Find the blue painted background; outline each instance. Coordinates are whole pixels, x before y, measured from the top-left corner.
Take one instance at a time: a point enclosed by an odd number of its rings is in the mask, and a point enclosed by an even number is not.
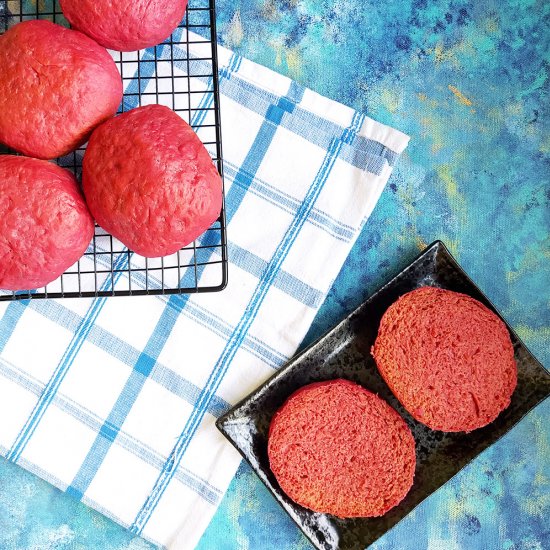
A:
[[[359,240],[306,340],[311,341],[346,315],[432,241],[440,237],[546,367],[550,367],[550,129],[548,123],[548,93],[550,4],[542,0],[464,1],[397,0],[385,3],[369,0],[218,0],[220,41],[243,55],[285,74],[322,93],[409,133],[413,139],[391,182]],[[373,546],[377,549],[513,550],[550,548],[550,404],[548,400]],[[124,550],[149,549],[149,545],[13,465],[0,461],[0,549],[87,549]],[[242,466],[200,546],[200,550],[277,550],[310,547],[246,465]]]

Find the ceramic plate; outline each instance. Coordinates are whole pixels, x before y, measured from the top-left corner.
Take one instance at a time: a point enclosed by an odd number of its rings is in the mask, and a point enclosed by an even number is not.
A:
[[[370,353],[382,315],[390,305],[405,293],[422,286],[431,285],[467,294],[496,310],[460,267],[440,241],[434,243],[404,270],[365,302],[345,320],[293,360],[260,388],[218,420],[217,426],[248,462],[275,497],[316,547],[325,550],[339,549],[348,550],[364,549],[390,529],[422,501],[456,474],[474,458],[506,433],[532,408],[550,394],[550,376],[509,327],[518,367],[518,383],[510,407],[488,426],[468,434],[433,431],[413,419],[399,403],[380,376]],[[272,415],[296,389],[310,383],[336,378],[349,379],[380,395],[398,411],[411,427],[416,441],[417,464],[413,488],[402,503],[383,517],[343,520],[330,515],[312,512],[294,503],[282,492],[270,470],[267,453],[267,434]]]

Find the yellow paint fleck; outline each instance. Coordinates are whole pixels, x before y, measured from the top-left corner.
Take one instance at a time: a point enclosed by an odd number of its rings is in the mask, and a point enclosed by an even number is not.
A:
[[[447,86],[451,92],[456,96],[460,103],[467,106],[471,106],[473,105],[472,101],[462,94],[462,92],[455,87],[451,85]]]
[[[550,493],[549,489],[550,481],[544,471],[538,469],[533,480],[533,486],[531,491],[526,495],[526,498],[521,500],[521,507],[528,515],[533,516],[538,515],[542,517],[550,502]],[[540,418],[535,418],[534,422],[538,436],[536,442],[537,452],[542,454],[542,456],[547,456],[549,449],[549,442],[545,434],[545,426],[540,422]]]
[[[14,13],[14,14],[19,12],[21,8],[21,6],[20,1],[12,0],[8,0],[7,7],[9,12]],[[34,6],[36,5],[35,3]]]
[[[289,71],[289,76],[294,79],[299,79],[301,75],[302,69],[302,59],[299,47],[297,46],[293,48],[286,48],[286,60]]]
[[[456,520],[464,516],[465,512],[465,503],[455,499],[449,501],[449,509],[448,507],[450,519]]]
[[[296,80],[299,80],[302,74],[302,64],[303,62],[301,54],[300,47],[298,46],[291,48],[287,47],[280,39],[275,39],[270,41],[270,45],[273,49],[275,54],[275,61],[276,65],[284,67],[286,65],[288,71],[286,71],[289,77]]]
[[[437,44],[433,50],[429,49],[428,52],[433,54],[436,64],[440,64],[447,63],[458,69],[461,68],[461,64],[460,59],[464,59],[463,51],[466,46],[463,41],[462,41],[447,49],[443,45],[441,42]]]
[[[273,49],[275,53],[275,64],[278,66],[282,65],[284,45],[281,40],[277,39],[273,40],[271,40],[269,44]]]
[[[550,326],[534,328],[526,325],[520,325],[515,327],[517,333],[519,337],[527,343],[537,341],[548,341],[550,338]]]
[[[546,424],[547,420],[543,417],[534,415],[533,422],[535,426],[536,442],[536,446],[543,456],[550,456],[550,440],[547,435],[546,429]],[[545,335],[548,337],[548,334]]]
[[[44,0],[30,0],[29,4],[31,8],[36,8],[37,6],[40,11],[45,11],[46,9],[46,1]],[[8,9],[13,13],[15,13],[20,10],[20,2],[16,2],[12,0],[8,1],[8,8],[10,8],[9,4],[14,5],[14,9]],[[18,8],[15,8],[16,4]]]
[[[427,107],[428,107],[432,109],[438,109],[439,105],[438,101],[434,99],[430,99],[427,94],[423,93],[418,93],[417,96],[419,100],[425,103],[426,103]]]
[[[261,12],[262,18],[272,21],[276,21],[281,19],[283,12],[280,6],[281,3],[280,0],[264,0],[261,8]],[[300,0],[288,0],[290,1],[285,3],[290,5],[291,8],[296,8]]]
[[[491,108],[486,112],[486,116],[490,121],[491,119],[492,123],[496,124],[500,123],[503,119],[504,114],[501,108]]]
[[[550,479],[545,473],[541,471],[537,471],[533,480],[534,485],[539,485],[537,486],[546,485],[550,485]]]
[[[397,89],[383,89],[381,93],[381,100],[382,104],[389,112],[394,113],[396,112],[402,103],[402,97]]]
[[[454,218],[458,227],[462,227],[466,226],[468,215],[468,210],[466,200],[463,194],[460,190],[459,184],[452,172],[452,168],[450,164],[444,164],[436,167],[436,172],[444,187],[444,191],[451,209]],[[457,256],[459,248],[459,240],[451,238],[447,236],[442,236],[442,238],[448,246],[452,254]]]
[[[225,39],[226,43],[228,47],[237,47],[241,44],[244,37],[244,32],[241,18],[240,14],[240,10],[237,10],[234,15],[229,24]]]
[[[540,152],[545,153],[550,153],[550,135],[546,137],[541,144],[540,148]]]
[[[543,270],[547,263],[550,262],[550,239],[546,239],[545,243],[542,247],[542,249],[538,246],[527,249],[521,259],[521,261],[515,270],[508,271],[506,274],[507,283],[512,283],[516,281],[527,274]],[[548,330],[550,331],[550,326]]]
[[[263,5],[261,13],[263,18],[268,20],[273,21],[278,19],[279,13],[276,4],[274,0],[266,0]]]
[[[436,63],[441,63],[449,59],[449,53],[444,51],[443,46],[442,44],[437,44],[434,51],[434,55]]]
[[[468,157],[468,154],[466,150],[462,149],[458,149],[452,152],[452,163],[456,166],[461,164],[465,162]]]
[[[383,240],[386,246],[394,245],[395,238],[403,245],[409,246],[411,237],[421,251],[426,248],[426,244],[419,234],[418,228],[416,222],[416,216],[419,210],[413,204],[419,195],[417,186],[413,183],[406,183],[402,186],[398,186],[396,192],[400,203],[411,223],[410,227],[405,231],[394,231],[394,220],[389,218],[386,222],[387,230],[383,232]]]
[[[459,255],[459,240],[455,239],[445,239],[445,243],[448,248],[453,256],[458,257]]]
[[[428,245],[424,239],[419,235],[416,235],[415,240],[416,240],[416,244],[419,250],[421,251],[425,249]]]
[[[452,175],[450,165],[446,164],[438,167],[437,170],[438,175],[445,185],[448,198],[452,200],[461,198],[459,191],[458,184]]]
[[[490,18],[486,21],[485,26],[487,31],[492,34],[496,34],[499,30],[498,20],[495,18]]]
[[[523,112],[523,103],[521,102],[517,102],[513,103],[507,103],[505,109],[508,116],[515,115],[522,116]]]
[[[423,137],[430,138],[432,145],[431,149],[434,154],[440,151],[445,145],[445,141],[446,135],[444,130],[444,126],[436,113],[435,118],[427,117],[421,117],[420,122],[425,127],[425,131],[423,131]]]

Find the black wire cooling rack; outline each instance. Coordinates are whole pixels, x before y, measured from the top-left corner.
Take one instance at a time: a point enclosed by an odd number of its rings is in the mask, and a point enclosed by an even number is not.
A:
[[[189,0],[185,18],[171,37],[161,45],[139,52],[125,53],[111,52],[123,78],[125,93],[119,112],[124,112],[136,107],[153,103],[166,105],[174,110],[193,127],[209,151],[223,179],[222,152],[219,101],[218,68],[216,42],[215,0]],[[64,298],[203,293],[223,290],[227,283],[228,272],[225,206],[221,216],[209,230],[197,241],[171,256],[157,259],[147,259],[129,251],[118,241],[97,226],[93,240],[83,257],[57,280],[42,289],[13,292],[0,291],[0,301],[46,298]],[[56,0],[0,0],[0,34],[18,22],[38,18],[68,25]],[[79,179],[85,146],[58,160],[58,164],[73,171]]]

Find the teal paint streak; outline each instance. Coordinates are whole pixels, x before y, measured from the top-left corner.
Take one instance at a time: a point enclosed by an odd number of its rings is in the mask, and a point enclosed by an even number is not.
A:
[[[135,537],[108,519],[65,495],[51,485],[13,464],[1,459],[0,464],[0,549],[5,550],[85,550],[93,548],[104,550],[147,550],[153,548],[141,539]]]
[[[294,9],[289,2],[272,2],[277,8],[270,22],[260,18],[258,4],[243,1],[219,3],[226,20],[239,8],[245,34],[238,51],[282,71],[281,52],[292,51],[298,60],[291,70],[301,83],[411,134],[413,139],[373,215],[345,265],[306,340],[310,342],[352,310],[418,253],[420,244],[442,238],[450,244],[459,261],[546,366],[550,368],[550,294],[550,204],[547,109],[548,101],[548,41],[543,22],[550,10],[542,1],[509,3],[493,2],[298,2]],[[378,550],[421,550],[429,547],[461,550],[550,548],[550,475],[549,401],[529,414],[513,431],[483,454],[372,547]],[[231,517],[244,486],[251,493],[260,485],[244,464],[204,538],[200,550],[211,548],[219,527]],[[234,521],[249,524],[245,533],[266,534],[257,518],[243,512]],[[291,32],[298,38],[281,49],[280,34]],[[257,498],[263,501],[262,513],[269,509],[272,499],[256,489]],[[464,105],[448,88],[454,85],[473,105]],[[267,542],[251,548],[276,548]],[[222,37],[229,27],[222,24]]]
[[[550,277],[550,144],[548,122],[549,4],[542,1],[405,0],[384,3],[363,0],[217,0],[220,37],[241,54],[299,80],[303,84],[411,134],[413,138],[377,208],[353,250],[307,338],[310,342],[345,316],[418,253],[420,244],[441,238],[448,242],[460,262],[544,364],[550,368],[550,317],[548,281]],[[550,475],[550,402],[546,402],[373,546],[377,550],[422,550],[429,547],[461,550],[550,548]],[[149,547],[110,522],[18,468],[0,461],[0,549],[12,550],[35,548],[131,550]],[[246,465],[242,465],[200,546],[200,550],[225,549],[275,550],[308,548],[307,542]],[[451,84],[473,103],[463,105],[448,88]],[[243,34],[230,32],[238,11]]]

